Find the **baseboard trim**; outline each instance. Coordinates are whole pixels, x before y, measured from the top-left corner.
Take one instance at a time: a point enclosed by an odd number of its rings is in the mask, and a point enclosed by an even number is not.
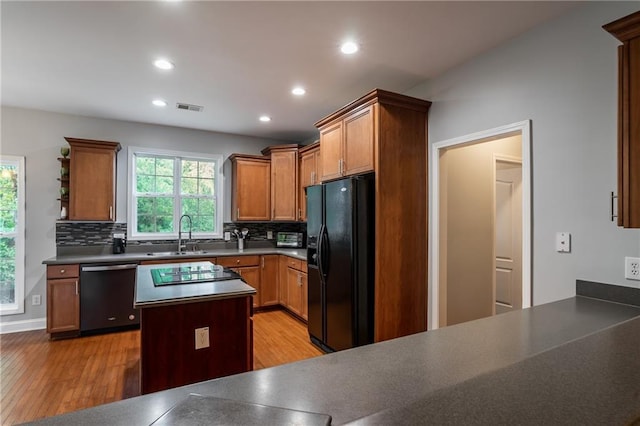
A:
[[[37,330],[46,329],[46,318],[39,318],[27,320],[17,321],[0,323],[0,334],[4,334]]]

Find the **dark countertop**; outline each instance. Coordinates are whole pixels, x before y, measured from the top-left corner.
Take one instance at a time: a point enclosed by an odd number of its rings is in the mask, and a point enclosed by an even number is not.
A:
[[[355,421],[351,425],[400,425],[421,424],[428,418],[430,424],[445,425],[495,425],[499,424],[542,425],[628,425],[640,421],[640,317],[631,320],[534,356],[521,362],[436,392],[423,399],[408,405],[387,410]]]
[[[176,285],[155,286],[150,271],[155,268],[213,266],[210,262],[191,262],[187,263],[173,263],[158,265],[142,265],[137,267],[134,301],[134,308],[143,308],[163,306],[185,303],[216,300],[256,294],[256,290],[239,279],[210,282],[192,283]]]
[[[245,402],[331,415],[334,425],[357,421],[376,423],[374,415],[394,417],[395,410],[416,410],[431,400],[446,402],[441,392],[453,392],[466,398],[465,389],[479,398],[489,391],[471,388],[474,382],[494,375],[496,382],[485,382],[485,387],[497,386],[506,389],[531,388],[536,390],[537,406],[564,418],[581,418],[571,405],[555,403],[563,388],[574,393],[573,398],[579,399],[581,394],[598,393],[597,389],[588,388],[589,384],[598,385],[598,380],[608,380],[607,395],[600,396],[609,406],[593,406],[604,416],[619,410],[619,405],[638,397],[640,352],[640,318],[625,322],[640,315],[640,308],[583,297],[575,297],[544,305],[344,351],[286,365],[245,373],[147,395],[43,420],[41,424],[75,425],[79,424],[148,425],[191,393],[195,393]],[[520,409],[518,421],[526,422],[529,416],[537,415],[519,404],[517,392],[509,394],[515,411]],[[483,411],[491,411],[503,401],[487,398]],[[466,401],[458,399],[458,406],[471,411]],[[555,390],[543,388],[546,377]],[[583,375],[576,365],[584,365]],[[598,365],[603,371],[592,371]],[[614,388],[620,382],[620,390]]]
[[[42,263],[47,265],[64,264],[112,263],[135,263],[146,260],[185,259],[189,259],[200,258],[204,259],[213,257],[261,255],[278,254],[292,257],[306,261],[306,249],[266,248],[254,248],[241,251],[234,249],[212,249],[199,252],[188,252],[188,254],[178,255],[167,252],[154,253],[154,255],[149,255],[148,252],[129,252],[122,254],[108,254],[110,253],[82,255],[84,254],[72,255],[56,256],[46,259]]]

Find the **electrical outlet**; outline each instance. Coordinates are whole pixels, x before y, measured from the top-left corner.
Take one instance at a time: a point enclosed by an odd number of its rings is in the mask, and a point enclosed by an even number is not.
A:
[[[267,239],[269,240],[273,239],[273,231],[267,231],[266,236]]]
[[[230,232],[226,231],[228,232],[224,232],[224,240],[226,241],[230,241],[231,237],[230,234],[231,236]]]
[[[210,346],[209,335],[209,327],[199,328],[195,329],[195,348],[196,350],[209,347]]]
[[[640,281],[640,258],[632,257],[625,257],[625,278],[627,279]]]
[[[32,295],[32,304],[33,306],[37,306],[41,305],[41,295],[37,294],[39,295]]]

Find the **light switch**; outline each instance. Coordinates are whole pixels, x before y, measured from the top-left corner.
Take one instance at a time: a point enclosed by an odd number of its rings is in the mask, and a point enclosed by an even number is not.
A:
[[[571,234],[568,232],[557,232],[556,237],[556,251],[562,253],[567,253],[571,252]]]
[[[230,241],[231,237],[230,236],[230,232],[226,231],[228,232],[224,232],[224,240],[226,241]]]

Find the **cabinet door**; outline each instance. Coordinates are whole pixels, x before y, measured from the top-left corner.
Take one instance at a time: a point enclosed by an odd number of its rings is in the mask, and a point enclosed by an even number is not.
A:
[[[288,303],[287,307],[294,313],[302,317],[302,281],[301,272],[291,268],[287,268],[287,281],[288,299]]]
[[[71,154],[69,185],[69,220],[94,220],[111,221],[115,220],[115,193],[116,151],[107,149],[97,149],[86,147],[72,147]]]
[[[253,267],[231,268],[240,274],[245,282],[256,290],[257,293],[253,297],[253,307],[256,308],[261,306],[261,291],[260,289],[261,285],[260,266],[251,266]]]
[[[266,255],[261,257],[261,306],[266,306],[277,305],[279,302],[279,290],[278,286],[279,282],[278,278],[279,272],[278,268],[279,262],[279,255]]]
[[[313,150],[306,152],[300,157],[299,176],[299,201],[300,221],[306,221],[307,217],[306,212],[306,198],[305,187],[316,184],[316,180],[318,179],[317,170],[317,164],[319,157],[319,149],[313,149]]]
[[[297,160],[297,150],[271,153],[271,202],[272,212],[271,219],[281,221],[294,221],[298,219],[297,198],[297,173],[298,169]]]
[[[301,272],[301,288],[302,292],[301,297],[302,298],[301,303],[301,315],[304,320],[308,320],[308,274]]]
[[[371,105],[347,116],[344,120],[344,154],[343,175],[349,175],[372,171],[374,170],[374,137],[375,121],[374,117],[375,105]]]
[[[78,282],[78,278],[47,280],[47,332],[52,333],[74,331],[79,330],[80,326],[79,303]]]
[[[320,130],[320,172],[321,176],[320,180],[324,181],[341,177],[342,173],[343,145],[343,126],[342,121],[330,124]]]
[[[271,185],[270,182],[270,162],[267,160],[243,159],[234,159],[233,169],[232,214],[233,220],[244,221],[267,221],[271,219],[270,202]]]
[[[289,305],[288,292],[288,267],[287,263],[288,257],[281,255],[279,258],[278,274],[279,276],[278,280],[279,280],[278,286],[279,290],[279,300],[280,304],[286,307]]]

